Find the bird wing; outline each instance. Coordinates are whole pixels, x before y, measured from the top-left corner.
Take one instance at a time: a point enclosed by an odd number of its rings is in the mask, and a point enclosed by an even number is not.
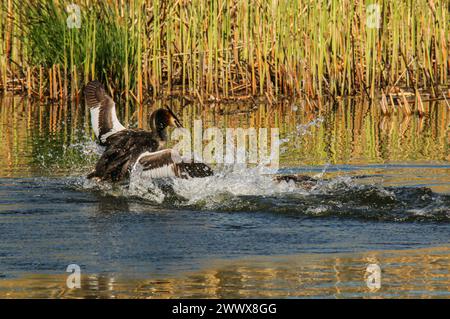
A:
[[[142,130],[133,130],[127,129],[116,133],[108,138],[107,141],[108,145],[100,158],[96,164],[95,171],[88,175],[89,178],[97,177],[103,180],[116,182],[128,178],[129,173],[142,153],[156,151],[158,144],[151,137],[151,132],[147,132]]]
[[[209,166],[203,163],[189,163],[183,162],[181,156],[175,151],[170,149],[166,149],[155,152],[145,152],[141,154],[136,163],[135,168],[136,169],[142,170],[143,177],[148,178],[179,177],[177,178],[194,178],[212,176],[213,172]]]
[[[91,81],[86,86],[84,90],[86,105],[90,108],[91,118],[91,124],[96,136],[102,145],[106,145],[106,139],[110,136],[126,128],[119,122],[116,114],[115,103],[111,97],[106,92],[102,84],[98,81]]]

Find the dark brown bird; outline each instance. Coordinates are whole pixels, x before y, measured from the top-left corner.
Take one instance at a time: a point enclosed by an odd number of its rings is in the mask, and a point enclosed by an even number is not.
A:
[[[159,109],[153,112],[150,117],[151,132],[140,129],[126,129],[117,118],[114,101],[106,92],[101,83],[97,81],[91,81],[86,86],[84,91],[86,104],[90,109],[92,127],[100,145],[105,145],[106,149],[97,163],[94,171],[89,174],[87,178],[96,178],[103,181],[118,182],[128,179],[132,171],[138,171],[145,178],[157,178],[170,177],[187,178],[213,176],[213,171],[207,164],[183,162],[179,154],[174,150],[164,148],[168,139],[167,126],[182,127],[181,123],[173,112],[169,109]],[[317,183],[316,179],[307,176],[291,174],[287,175],[276,175],[272,178],[277,182],[294,182],[297,186],[309,189]]]
[[[84,91],[86,104],[90,108],[92,128],[100,144],[106,147],[93,172],[89,174],[87,178],[96,178],[103,181],[118,182],[128,179],[133,169],[139,169],[146,178],[177,177],[181,178],[204,177],[213,175],[212,169],[204,163],[186,163],[182,161],[180,155],[174,150],[164,148],[168,139],[167,126],[182,127],[181,123],[173,112],[169,109],[159,109],[153,112],[150,117],[151,132],[140,129],[126,129],[117,119],[114,100],[108,95],[99,81],[92,81],[87,84]]]

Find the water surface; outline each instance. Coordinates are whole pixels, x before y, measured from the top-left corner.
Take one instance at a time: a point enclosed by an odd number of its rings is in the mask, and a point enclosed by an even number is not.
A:
[[[221,169],[216,176],[198,181],[169,181],[163,185],[140,180],[133,182],[132,187],[103,185],[87,181],[84,176],[91,170],[100,151],[93,141],[86,110],[83,105],[42,105],[18,98],[6,98],[0,104],[0,229],[0,296],[21,297],[286,297],[448,297],[449,267],[450,203],[449,122],[446,105],[434,105],[426,118],[394,116],[385,119],[365,105],[343,104],[334,110],[311,112],[305,110],[300,102],[273,106],[260,105],[255,112],[247,112],[245,106],[231,105],[203,108],[196,104],[181,109],[176,100],[172,102],[186,127],[190,127],[195,119],[202,119],[205,127],[279,127],[283,140],[280,173],[298,173],[313,176],[320,181],[311,188],[298,188],[288,183],[278,184],[255,168],[239,169]],[[146,116],[157,106],[168,102],[140,108],[120,106],[119,116],[131,126],[147,127]],[[370,292],[364,282],[365,266],[373,261],[381,265],[385,285],[377,292]],[[66,266],[73,263],[80,265],[83,275],[83,288],[69,291],[65,286]]]

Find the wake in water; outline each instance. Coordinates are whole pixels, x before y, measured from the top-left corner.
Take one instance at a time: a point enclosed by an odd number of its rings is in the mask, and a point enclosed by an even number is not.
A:
[[[450,222],[450,196],[432,192],[430,188],[398,187],[384,187],[380,185],[363,185],[354,177],[339,177],[331,179],[319,179],[315,182],[304,187],[291,181],[275,181],[272,174],[261,168],[227,168],[210,177],[195,179],[168,179],[142,180],[138,174],[132,175],[129,183],[122,185],[101,184],[84,179],[81,186],[85,189],[94,189],[108,195],[138,198],[150,204],[167,208],[206,211],[241,212],[275,213],[301,217],[340,218],[401,222],[408,221],[421,221]]]
[[[450,195],[437,194],[425,187],[387,187],[379,185],[366,185],[359,183],[357,177],[338,177],[330,179],[324,179],[328,165],[310,181],[296,183],[289,179],[274,178],[276,173],[264,167],[251,168],[234,166],[223,168],[210,177],[187,179],[169,178],[159,179],[144,179],[138,170],[131,174],[129,181],[120,185],[115,184],[101,183],[83,178],[79,186],[84,189],[97,190],[103,194],[131,198],[137,198],[149,204],[167,208],[203,211],[277,213],[302,217],[328,218],[352,218],[356,219],[400,222],[405,221],[419,221],[450,222]],[[281,140],[281,144],[295,142],[297,137],[308,134],[310,129],[323,123],[323,118],[317,118],[309,123],[297,126],[295,131]],[[87,154],[102,152],[88,143]]]

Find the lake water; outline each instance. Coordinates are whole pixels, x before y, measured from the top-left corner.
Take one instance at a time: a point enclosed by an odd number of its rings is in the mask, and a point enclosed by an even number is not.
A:
[[[287,183],[278,184],[257,168],[220,168],[214,177],[199,180],[169,181],[171,192],[166,192],[162,184],[135,180],[132,186],[99,184],[85,179],[101,152],[93,140],[87,111],[83,105],[42,105],[17,97],[8,97],[0,102],[0,297],[337,297],[450,297],[450,192],[449,111],[445,103],[429,105],[429,114],[425,118],[400,116],[380,117],[376,108],[350,101],[324,111],[309,111],[302,102],[252,106],[253,112],[243,105],[186,106],[182,109],[178,100],[171,103],[186,127],[192,127],[194,120],[202,119],[204,127],[279,127],[282,140],[280,173],[298,173],[316,177],[320,181],[311,188],[299,188]],[[159,101],[154,105],[137,108],[120,104],[119,117],[130,126],[147,128],[147,116],[153,109],[166,103]],[[372,292],[366,285],[366,266],[375,263],[382,269],[381,289]],[[68,264],[79,264],[82,275],[82,289],[68,289],[65,284]]]

